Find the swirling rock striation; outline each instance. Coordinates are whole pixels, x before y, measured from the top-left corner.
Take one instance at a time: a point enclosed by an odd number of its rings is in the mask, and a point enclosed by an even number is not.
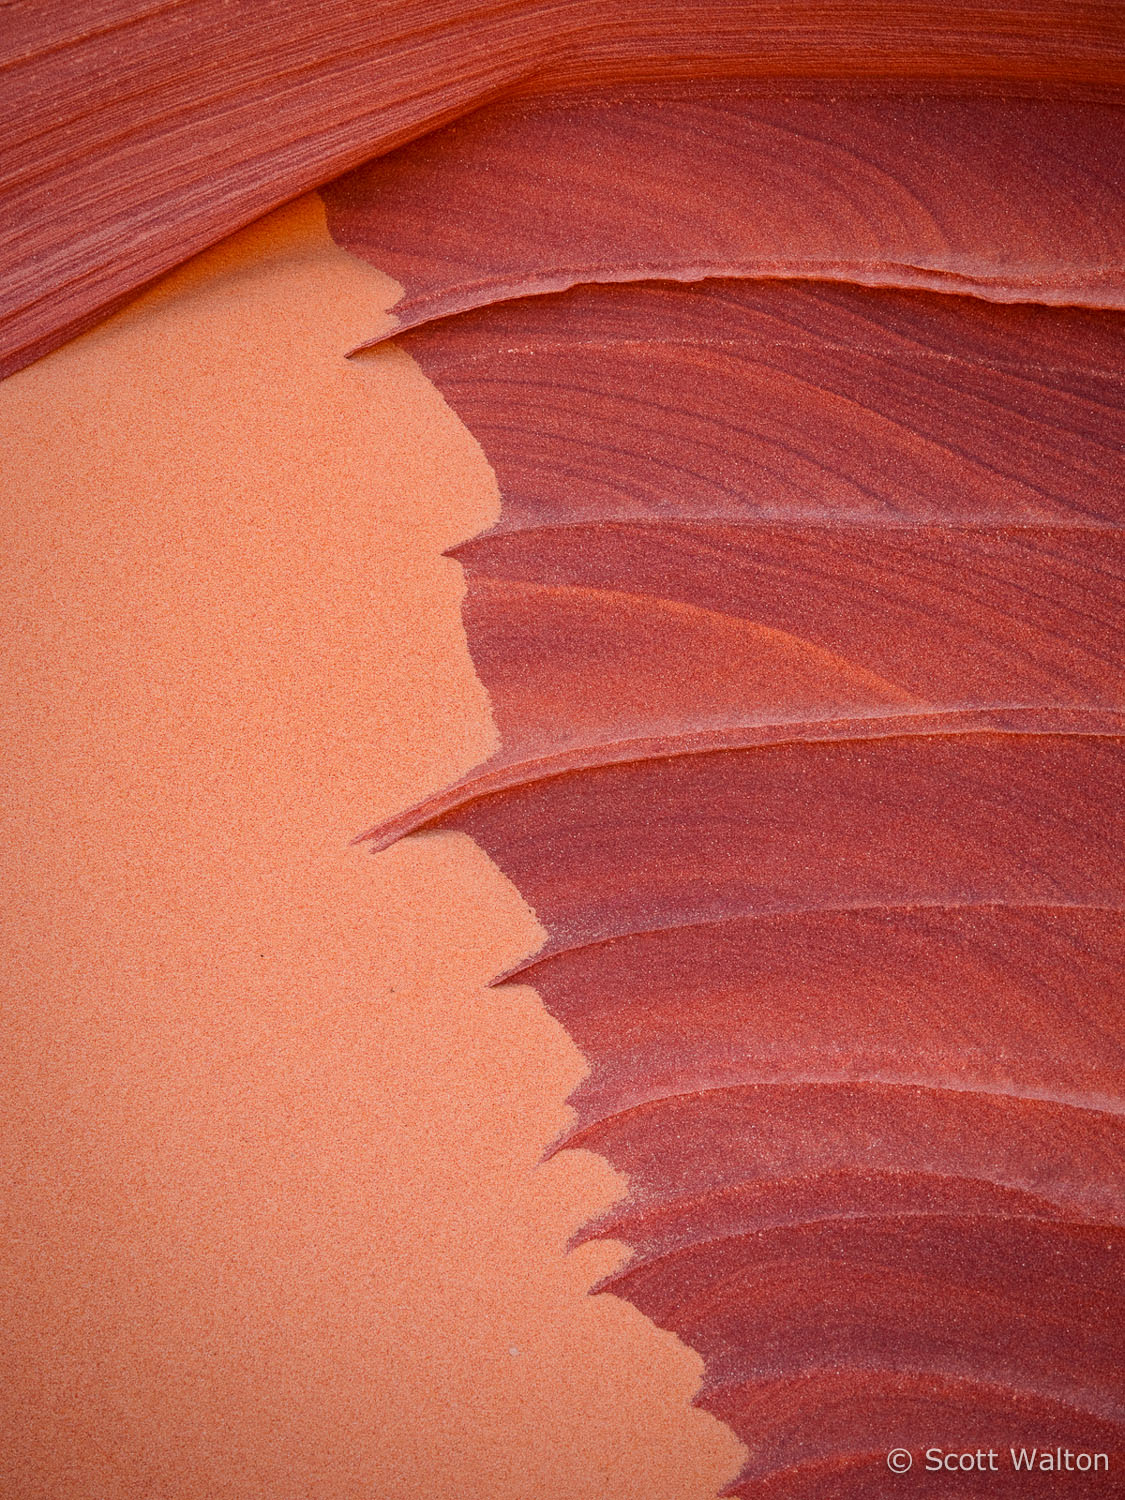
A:
[[[636,95],[624,96],[608,137],[606,98],[589,106],[594,155],[563,171],[584,140],[578,106],[496,111],[336,186],[328,196],[342,242],[389,264],[405,285],[403,343],[485,447],[504,496],[498,526],[454,551],[466,572],[465,627],[502,736],[492,761],[369,835],[377,847],[418,828],[467,831],[529,899],[550,934],[542,951],[500,981],[532,983],[590,1060],[571,1128],[555,1146],[594,1149],[627,1174],[628,1195],[582,1234],[623,1239],[633,1256],[605,1285],[698,1349],[707,1367],[699,1400],[741,1434],[749,1457],[731,1493],[761,1499],[885,1495],[889,1447],[1073,1448],[1125,1460],[1125,1020],[1119,992],[1125,948],[1121,313],[1091,305],[1116,299],[1118,247],[1081,179],[1094,160],[1069,148],[1115,117],[1039,101],[772,101],[727,93],[727,152],[686,128],[689,97],[646,107],[660,149],[644,158]],[[1027,1494],[1028,1476],[1011,1471],[960,1479],[964,1494]],[[644,189],[678,140],[678,190],[654,201]],[[564,247],[581,271],[609,283],[558,289]],[[528,212],[534,139],[546,160],[540,212]],[[946,1496],[949,1478],[918,1471],[911,1491]],[[681,189],[709,154],[714,169],[695,200]],[[1088,1476],[1053,1472],[1051,1493],[1076,1493]],[[720,274],[695,251],[725,235]],[[581,213],[596,176],[598,215]]]
[[[750,79],[737,84],[637,86],[495,105],[344,177],[326,191],[331,229],[340,241],[391,273],[406,289],[396,309],[400,329],[503,299],[564,290],[576,284],[664,279],[694,283],[705,277],[785,277],[964,292],[999,301],[1125,307],[1125,137],[1120,107],[1103,100],[966,93],[946,84],[920,92],[903,79],[876,91],[847,81],[828,91],[805,80],[779,94]]]
[[[804,0],[781,7],[763,0],[699,0],[689,5],[630,0],[361,0],[344,6],[317,0],[67,0],[15,0],[5,6],[0,55],[4,81],[0,192],[5,229],[0,249],[0,374],[10,373],[97,321],[141,286],[269,210],[347,170],[503,96],[682,79],[833,80],[905,78],[927,87],[956,82],[1028,90],[1076,88],[1100,95],[1121,89],[1125,31],[1118,5],[1064,0],[963,0],[937,7],[931,0],[879,0],[863,5]]]

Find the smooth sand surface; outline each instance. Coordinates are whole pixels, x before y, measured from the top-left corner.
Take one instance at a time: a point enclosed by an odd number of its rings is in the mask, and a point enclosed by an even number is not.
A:
[[[488,756],[496,739],[460,626],[461,569],[440,553],[493,521],[499,496],[481,450],[416,366],[395,348],[348,363],[343,354],[387,328],[395,283],[330,244],[319,206],[307,199],[200,258],[112,320],[0,386],[7,477],[0,567],[13,628],[4,669],[11,748],[3,805],[10,980],[4,1004],[9,1218],[5,1259],[3,1493],[21,1499],[437,1500],[642,1500],[706,1498],[739,1466],[728,1430],[690,1406],[700,1360],[622,1301],[585,1291],[620,1255],[604,1243],[565,1254],[568,1236],[621,1190],[598,1157],[567,1152],[537,1167],[585,1067],[530,989],[489,991],[488,979],[534,950],[543,934],[520,896],[464,835],[427,835],[373,856],[350,839]]]

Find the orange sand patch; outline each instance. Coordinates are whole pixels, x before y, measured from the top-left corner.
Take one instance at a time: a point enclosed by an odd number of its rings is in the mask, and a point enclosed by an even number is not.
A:
[[[622,1302],[585,1296],[613,1247],[563,1253],[570,1232],[616,1196],[618,1181],[597,1157],[569,1152],[538,1168],[584,1065],[530,989],[488,991],[487,980],[535,949],[543,933],[514,890],[467,837],[431,835],[373,857],[350,839],[489,756],[496,740],[460,627],[461,570],[440,551],[486,527],[499,511],[494,479],[477,445],[415,365],[396,349],[349,363],[343,353],[388,328],[396,285],[330,244],[319,206],[306,199],[205,255],[98,329],[4,383],[0,398],[8,474],[0,568],[14,625],[4,672],[12,741],[3,811],[11,985],[5,1003],[11,1228],[5,1260],[5,1492],[22,1500],[262,1499],[684,1500],[711,1495],[739,1463],[730,1432],[688,1404],[701,1362]]]

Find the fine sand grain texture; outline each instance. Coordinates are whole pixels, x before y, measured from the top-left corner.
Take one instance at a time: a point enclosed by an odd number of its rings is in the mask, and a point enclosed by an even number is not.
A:
[[[8,467],[1,569],[15,627],[3,674],[13,749],[3,803],[11,973],[5,1002],[7,1205],[2,1493],[16,1500],[474,1500],[703,1500],[739,1467],[738,1443],[713,1417],[690,1407],[702,1361],[624,1302],[585,1294],[620,1258],[613,1243],[564,1252],[567,1239],[620,1194],[620,1179],[588,1152],[539,1160],[572,1116],[563,1101],[585,1072],[579,1053],[528,987],[487,988],[492,977],[527,960],[545,936],[514,888],[463,834],[433,834],[373,856],[351,840],[486,760],[497,740],[463,640],[460,566],[440,554],[495,522],[500,499],[481,449],[414,363],[393,348],[349,363],[344,352],[385,332],[397,286],[329,242],[319,205],[302,201],[202,257],[115,318],[5,383],[0,400]]]

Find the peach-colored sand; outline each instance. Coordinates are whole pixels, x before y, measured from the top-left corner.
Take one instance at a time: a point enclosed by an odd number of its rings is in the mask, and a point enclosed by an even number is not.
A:
[[[349,364],[344,352],[385,329],[395,284],[331,245],[316,204],[304,200],[193,263],[111,321],[0,387],[7,483],[1,569],[14,625],[5,669],[12,748],[3,803],[10,983],[5,1005],[9,1169],[2,1493],[20,1500],[249,1500],[585,1500],[682,1500],[710,1496],[739,1463],[732,1435],[688,1404],[700,1361],[622,1302],[585,1295],[611,1247],[563,1253],[568,1234],[618,1191],[606,1165],[578,1152],[535,1166],[584,1068],[531,990],[488,991],[489,976],[533,950],[542,935],[531,912],[480,851],[459,835],[423,837],[372,858],[350,838],[464,771],[494,747],[488,706],[468,659],[459,615],[460,571],[440,550],[488,525],[499,509],[494,481],[477,445],[410,360],[393,349]]]

